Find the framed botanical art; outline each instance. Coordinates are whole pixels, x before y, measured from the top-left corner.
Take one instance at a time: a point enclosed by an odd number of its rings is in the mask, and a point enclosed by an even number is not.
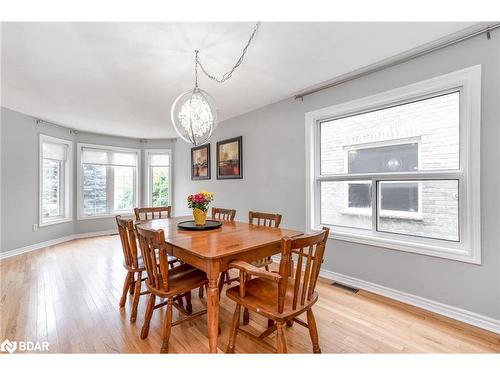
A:
[[[210,144],[206,144],[198,147],[191,148],[191,180],[206,180],[211,178],[210,157]]]
[[[217,179],[243,179],[242,160],[242,136],[217,142]]]

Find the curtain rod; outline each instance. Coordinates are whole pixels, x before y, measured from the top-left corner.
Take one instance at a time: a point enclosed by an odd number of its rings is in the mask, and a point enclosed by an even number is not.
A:
[[[388,68],[411,60],[430,53],[466,40],[479,35],[486,33],[489,40],[491,37],[490,32],[500,27],[500,23],[491,23],[487,25],[481,24],[481,28],[477,31],[477,24],[474,28],[476,30],[468,31],[464,36],[463,31],[456,33],[451,36],[445,37],[433,42],[428,43],[410,50],[367,66],[339,76],[316,87],[309,88],[294,95],[294,99],[302,99],[306,96],[344,83]]]

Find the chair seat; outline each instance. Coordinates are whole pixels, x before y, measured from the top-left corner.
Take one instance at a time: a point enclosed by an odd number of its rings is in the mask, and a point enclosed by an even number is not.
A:
[[[173,296],[190,291],[207,283],[208,281],[206,273],[187,264],[182,264],[169,270],[169,290],[158,290],[151,287],[147,283],[147,287],[157,295],[163,297],[168,297]]]
[[[294,279],[289,278],[285,298],[283,313],[278,313],[277,307],[278,299],[278,283],[273,281],[261,278],[253,278],[245,283],[246,294],[244,298],[239,296],[239,286],[232,287],[226,291],[226,295],[235,302],[268,318],[278,321],[286,321],[302,313],[310,308],[315,303],[318,298],[318,293],[314,292],[309,301],[305,301],[304,305],[300,305],[300,292],[297,303],[297,307],[293,310],[293,297]]]

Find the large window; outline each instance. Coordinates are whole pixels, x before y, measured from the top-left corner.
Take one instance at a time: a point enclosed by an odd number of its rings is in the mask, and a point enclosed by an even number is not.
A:
[[[138,206],[139,189],[138,178],[139,154],[138,150],[82,144],[78,144],[79,154],[79,178],[78,182],[79,202],[79,219],[99,217],[131,213],[134,207]]]
[[[474,67],[381,94],[306,114],[308,158],[307,162],[309,227],[315,229],[328,224],[334,238],[477,263],[480,263],[479,167],[480,74],[480,67]]]
[[[64,222],[71,220],[71,178],[72,142],[70,141],[44,135],[40,135],[40,190],[39,225],[42,226]]]
[[[160,149],[158,150],[146,150],[146,162],[147,198],[148,205],[155,207],[162,207],[171,205],[171,151],[169,150]]]

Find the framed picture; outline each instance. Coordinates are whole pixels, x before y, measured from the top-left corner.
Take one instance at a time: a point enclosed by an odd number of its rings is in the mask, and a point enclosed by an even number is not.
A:
[[[217,179],[243,179],[242,162],[242,136],[217,142]]]
[[[191,149],[191,180],[206,180],[211,178],[210,167],[210,144],[206,144],[201,146],[195,147]]]

